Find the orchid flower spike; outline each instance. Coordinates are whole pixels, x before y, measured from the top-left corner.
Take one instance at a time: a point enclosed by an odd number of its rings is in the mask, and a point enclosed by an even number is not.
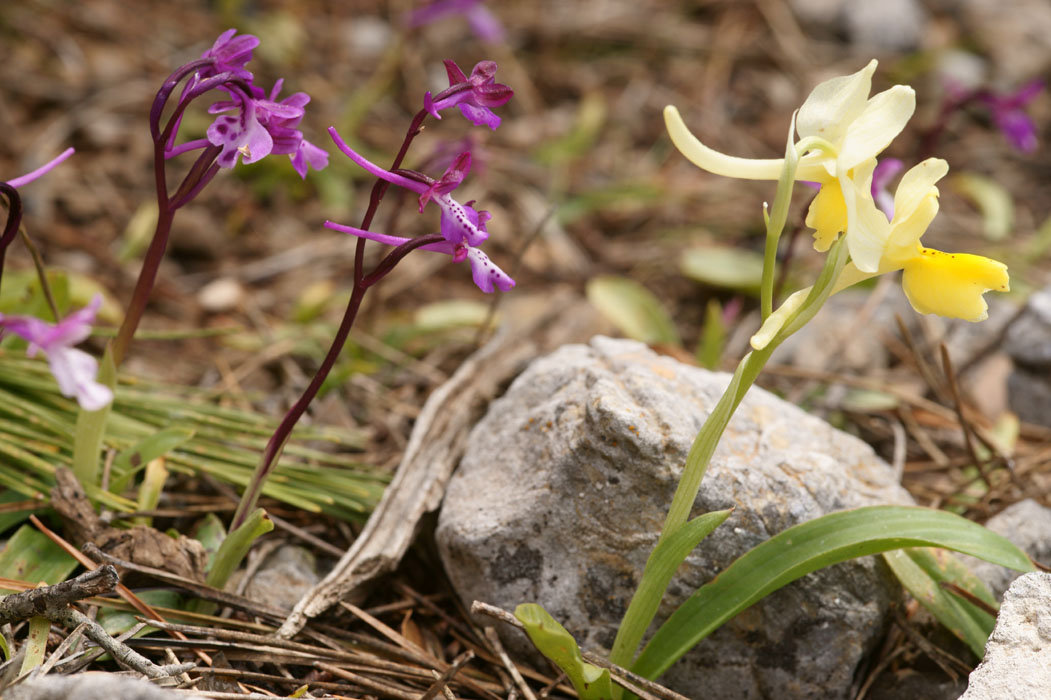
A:
[[[441,119],[440,111],[457,105],[464,117],[476,125],[485,125],[495,130],[502,121],[491,109],[506,104],[514,94],[510,87],[495,82],[496,63],[492,61],[482,61],[475,65],[469,78],[452,60],[444,60],[450,86],[434,97],[428,90],[424,98],[424,107],[435,119]]]
[[[795,180],[818,182],[821,187],[809,210],[806,223],[815,229],[815,249],[826,251],[840,233],[845,233],[851,258],[861,270],[876,271],[882,249],[875,236],[858,225],[858,218],[852,207],[856,198],[844,190],[853,187],[869,188],[871,182],[857,176],[856,170],[866,170],[871,175],[875,158],[902,130],[915,109],[915,94],[911,87],[899,85],[870,97],[871,82],[877,63],[874,59],[865,68],[851,75],[833,78],[816,86],[801,107],[795,120],[796,130],[807,152],[799,161]],[[749,159],[729,156],[707,147],[689,131],[675,106],[667,106],[664,113],[667,128],[675,146],[694,164],[715,174],[745,179],[779,180],[784,159]]]
[[[429,202],[434,202],[441,211],[441,242],[421,246],[421,249],[448,254],[456,262],[469,261],[474,282],[483,292],[490,293],[496,288],[506,291],[514,287],[515,281],[497,266],[477,247],[489,237],[485,223],[491,218],[488,212],[475,210],[473,201],[461,204],[450,195],[463,180],[470,168],[471,158],[469,151],[462,153],[437,181],[419,173],[409,173],[413,177],[383,169],[364,158],[343,141],[333,126],[328,130],[338,148],[371,175],[419,194],[419,209],[421,213]],[[402,245],[412,239],[377,233],[332,222],[326,220],[325,227],[394,246]]]
[[[938,211],[938,189],[935,184],[949,171],[945,160],[930,158],[913,167],[903,175],[894,196],[891,219],[878,208],[871,194],[860,191],[854,207],[861,222],[881,243],[879,263],[875,271],[864,271],[852,261],[844,267],[833,288],[834,293],[877,275],[903,270],[902,285],[907,298],[917,312],[976,322],[988,317],[988,306],[983,296],[988,291],[1009,292],[1009,279],[1006,264],[977,255],[944,252],[922,246],[920,240]],[[800,308],[810,292],[808,288],[794,293],[767,319],[751,341],[753,348],[762,349],[773,339],[796,310]]]
[[[102,296],[97,294],[88,306],[72,313],[55,325],[31,316],[0,315],[0,332],[12,332],[29,342],[27,355],[32,357],[42,350],[47,357],[50,368],[64,396],[75,397],[82,408],[89,411],[98,410],[113,400],[112,390],[96,381],[98,363],[90,354],[72,347],[88,337],[98,309],[102,302]]]

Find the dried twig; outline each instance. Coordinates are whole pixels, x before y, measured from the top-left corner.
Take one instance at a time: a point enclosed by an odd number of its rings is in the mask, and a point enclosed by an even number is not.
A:
[[[46,614],[48,608],[58,608],[80,600],[112,591],[119,581],[117,570],[112,566],[108,565],[98,569],[84,573],[72,579],[54,585],[30,589],[20,593],[11,594],[0,599],[0,625]]]
[[[437,675],[435,683],[417,700],[432,700],[439,693],[445,693],[449,683],[459,670],[475,657],[474,651],[468,650],[457,657],[446,671]]]

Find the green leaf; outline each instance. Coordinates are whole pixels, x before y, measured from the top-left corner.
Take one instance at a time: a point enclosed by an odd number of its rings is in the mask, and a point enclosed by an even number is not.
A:
[[[715,287],[744,291],[750,293],[757,293],[761,286],[764,266],[763,256],[758,252],[734,248],[715,246],[705,246],[688,250],[684,254],[680,264],[683,274],[696,281]]]
[[[207,513],[202,519],[195,524],[192,535],[196,539],[201,542],[207,555],[206,572],[210,570],[214,558],[226,535],[225,527],[221,519],[214,513]]]
[[[956,558],[944,549],[912,548],[884,552],[882,556],[903,586],[918,602],[930,611],[939,622],[968,645],[979,659],[983,657],[985,645],[995,623],[995,618],[968,601],[941,587],[940,582],[954,583],[995,608],[997,603],[987,587]]]
[[[891,506],[874,506],[833,513],[790,528],[745,553],[714,579],[700,588],[669,617],[649,642],[631,669],[648,678],[656,678],[690,649],[724,623],[772,592],[810,572],[849,559],[904,547],[931,546],[956,550],[1018,571],[1033,571],[1033,566],[1028,557],[1007,539],[975,523],[947,512],[917,507]]]
[[[696,353],[696,358],[699,364],[706,369],[713,370],[718,369],[727,337],[727,329],[722,316],[722,307],[719,301],[713,298],[708,301],[706,308],[704,324]]]
[[[77,561],[49,538],[30,525],[22,525],[7,542],[0,554],[0,577],[14,579],[33,584],[43,582],[47,584],[56,584],[66,579],[77,566]]]
[[[111,481],[111,491],[118,493],[122,492],[132,476],[144,469],[154,460],[165,455],[186,443],[194,436],[195,431],[187,428],[167,428],[159,431],[135,443],[131,447],[120,452],[114,460],[112,469],[115,476]]]
[[[35,616],[30,618],[28,635],[24,643],[26,651],[19,675],[23,675],[42,664],[45,658],[48,636],[50,629],[50,621],[42,616]]]
[[[990,177],[974,173],[962,173],[954,176],[949,180],[957,192],[971,201],[978,209],[982,215],[984,232],[990,240],[1003,240],[1012,232],[1014,224],[1014,204],[1010,192],[1003,186]]]
[[[680,565],[697,545],[732,513],[732,508],[704,514],[692,519],[669,536],[662,538],[649,556],[642,578],[634,594],[618,631],[609,657],[611,662],[620,665],[627,665],[633,657],[638,646],[657,611],[669,583]]]
[[[682,345],[674,323],[658,299],[644,287],[630,279],[612,276],[599,276],[588,281],[586,292],[589,300],[603,316],[628,337],[650,344]]]
[[[571,681],[581,700],[613,700],[613,690],[609,670],[584,662],[576,641],[569,632],[539,605],[534,603],[525,603],[518,606],[515,611],[515,617],[524,625],[526,633],[539,651],[561,669]]]

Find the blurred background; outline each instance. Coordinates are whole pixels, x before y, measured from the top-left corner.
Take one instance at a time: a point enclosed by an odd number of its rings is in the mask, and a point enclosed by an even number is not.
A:
[[[330,341],[348,295],[353,242],[321,226],[326,219],[358,225],[372,183],[333,147],[324,130],[332,125],[375,163],[390,163],[425,92],[447,87],[442,60],[454,60],[467,72],[480,59],[498,61],[497,80],[515,89],[499,130],[471,126],[452,109],[418,138],[405,164],[437,177],[455,153],[471,148],[474,168],[457,195],[492,213],[487,254],[519,281],[513,294],[543,297],[567,286],[598,301],[613,332],[618,328],[713,367],[733,366],[753,325],[755,263],[763,244],[762,204],[773,197],[773,183],[728,180],[699,171],[675,151],[665,133],[660,110],[675,104],[695,134],[715,149],[750,158],[782,155],[790,117],[816,83],[880,60],[873,91],[904,82],[917,88],[916,116],[887,153],[912,165],[929,152],[949,160],[952,171],[942,188],[941,213],[923,242],[930,247],[989,255],[1009,263],[1013,282],[1009,307],[1048,281],[1050,163],[1044,142],[1051,101],[1042,89],[1021,106],[1037,128],[1037,148],[1022,151],[998,130],[994,112],[980,100],[946,113],[946,100],[978,91],[1005,99],[1051,70],[1051,6],[1042,0],[721,1],[595,0],[587,2],[469,3],[438,17],[415,15],[421,3],[361,1],[21,0],[0,4],[0,173],[14,178],[73,144],[77,156],[24,191],[27,226],[49,265],[69,270],[83,299],[98,287],[108,295],[106,323],[114,326],[131,290],[151,228],[152,154],[146,114],[159,85],[175,67],[196,58],[230,26],[262,38],[250,67],[262,85],[284,77],[283,95],[305,90],[312,98],[302,125],[306,138],[331,152],[330,168],[301,180],[282,156],[222,172],[197,200],[181,211],[144,328],[178,337],[139,342],[126,367],[150,378],[216,388],[275,413],[299,393]],[[490,301],[474,288],[465,267],[422,252],[411,256],[369,295],[353,341],[315,412],[324,421],[372,428],[377,462],[393,462],[422,397],[472,349]],[[798,191],[781,253],[787,262],[783,291],[805,285],[821,262],[800,225],[809,194]],[[417,214],[414,198],[390,192],[373,229],[410,236],[438,230],[435,211]],[[648,303],[672,325],[663,329],[616,312]],[[187,114],[183,134],[200,137],[210,122],[202,99]],[[895,360],[876,359],[861,347],[859,359],[836,360],[875,373]],[[1001,398],[990,414],[1003,410],[1003,371],[987,378]],[[429,379],[404,368],[412,360],[436,369]],[[8,264],[28,268],[29,256],[16,249]],[[487,8],[495,22],[478,28],[478,8]],[[796,353],[815,360],[813,345]]]

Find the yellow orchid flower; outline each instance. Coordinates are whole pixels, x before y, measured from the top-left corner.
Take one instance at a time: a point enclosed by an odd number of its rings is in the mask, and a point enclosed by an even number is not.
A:
[[[833,287],[832,294],[873,276],[899,270],[903,271],[902,288],[915,311],[975,322],[987,319],[988,307],[983,295],[988,291],[1009,291],[1009,279],[1006,264],[977,255],[949,253],[923,247],[919,241],[938,211],[938,188],[934,184],[948,173],[948,164],[942,159],[930,158],[913,167],[903,177],[895,193],[893,218],[889,220],[877,207],[870,194],[856,187],[851,190],[857,195],[853,204],[861,226],[882,242],[880,259],[876,271],[864,271],[852,261],[847,263]],[[806,300],[811,289],[807,288],[792,295],[770,316],[751,340],[752,348],[765,348]]]
[[[878,62],[874,60],[857,73],[828,80],[816,86],[797,113],[796,130],[801,140],[822,140],[825,145],[820,149],[812,148],[800,160],[794,179],[818,182],[822,186],[808,213],[806,224],[816,229],[815,248],[825,251],[842,231],[846,233],[848,249],[855,264],[862,270],[875,272],[883,249],[873,233],[862,228],[853,209],[857,198],[847,189],[868,187],[876,157],[902,130],[915,109],[915,94],[911,87],[899,85],[870,97],[871,80]],[[726,155],[707,147],[688,130],[675,106],[667,106],[664,111],[666,126],[673,142],[680,152],[696,165],[715,174],[745,179],[778,180],[784,163],[782,159],[748,159]]]

